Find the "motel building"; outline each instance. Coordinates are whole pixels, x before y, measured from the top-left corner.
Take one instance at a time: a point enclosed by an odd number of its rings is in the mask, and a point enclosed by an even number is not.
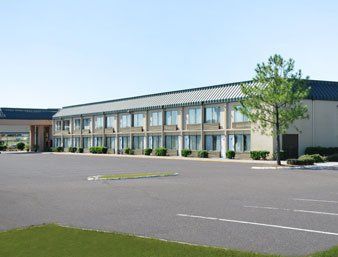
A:
[[[17,108],[0,108],[0,141],[5,144],[10,148],[15,147],[16,143],[20,142],[24,142],[26,145],[30,145],[31,149],[34,147],[39,151],[46,151],[51,147],[52,143],[52,117],[59,109],[39,109]]]
[[[134,149],[134,154],[143,154],[145,147],[154,149],[162,146],[168,148],[168,155],[180,155],[182,149],[192,149],[192,156],[196,156],[198,150],[207,150],[210,157],[218,157],[225,158],[226,150],[235,150],[237,158],[248,158],[250,150],[267,150],[271,153],[275,152],[276,147],[272,136],[263,135],[255,129],[255,124],[251,124],[246,117],[233,108],[239,105],[239,100],[243,97],[240,87],[242,83],[253,84],[249,81],[167,92],[107,101],[63,107],[53,117],[53,147],[63,146],[66,150],[69,146],[82,147],[86,152],[92,146],[107,146],[110,153],[122,154],[126,148]],[[310,80],[307,85],[312,88],[308,98],[303,101],[307,106],[309,119],[297,121],[282,137],[282,149],[288,153],[288,157],[296,157],[304,153],[305,148],[309,146],[338,147],[338,82]]]

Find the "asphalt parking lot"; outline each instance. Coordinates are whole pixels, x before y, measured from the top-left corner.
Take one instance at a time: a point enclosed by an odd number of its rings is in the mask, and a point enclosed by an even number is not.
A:
[[[258,252],[275,253],[290,255],[302,255],[326,249],[338,244],[338,171],[266,170],[251,170],[251,164],[188,161],[156,159],[46,154],[0,154],[0,230],[4,230],[29,225],[54,222],[72,226],[110,231],[120,231],[139,235],[206,245],[211,245]],[[113,181],[86,181],[87,176],[123,172],[142,172],[170,171],[179,172],[178,176],[171,177]]]

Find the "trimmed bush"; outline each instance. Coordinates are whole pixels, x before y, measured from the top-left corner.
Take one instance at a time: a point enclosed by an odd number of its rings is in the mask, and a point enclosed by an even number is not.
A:
[[[144,155],[150,155],[152,153],[152,149],[151,148],[147,148],[145,149],[144,150]]]
[[[56,148],[56,152],[64,152],[64,148],[60,146]]]
[[[208,151],[204,150],[200,150],[199,152],[198,150],[198,157],[201,158],[208,158]]]
[[[303,158],[305,159],[289,159],[287,160],[287,164],[292,165],[313,165],[314,163],[313,159],[307,159]]]
[[[124,153],[130,155],[134,154],[133,153],[133,150],[130,148],[126,148],[125,150],[124,148]]]
[[[160,148],[156,148],[155,151],[155,155],[158,156],[166,156],[167,154],[167,148],[163,147],[158,147]]]
[[[84,151],[85,150],[81,147],[78,148],[78,153],[83,153]]]
[[[0,145],[0,151],[6,151],[7,150],[7,146],[5,145]]]
[[[338,162],[338,154],[332,154],[334,155],[330,155],[326,157],[326,161],[331,162]]]
[[[97,146],[95,147],[90,147],[89,149],[90,153],[97,154],[106,154],[108,150],[106,147],[101,146]]]
[[[68,150],[69,152],[74,153],[78,150],[77,149],[76,147],[69,147]]]
[[[187,156],[191,155],[192,151],[189,149],[182,149],[181,151],[181,155],[184,157],[189,157]]]
[[[268,155],[269,155],[270,152],[268,151],[264,151],[265,150],[261,151],[250,151],[250,157],[254,160],[259,160],[261,159],[266,160]]]
[[[318,154],[314,154],[312,155],[303,155],[298,158],[300,160],[307,159],[311,159],[315,162],[313,163],[320,163],[325,162],[325,158],[321,156]]]
[[[229,150],[226,152],[226,158],[230,159],[234,159],[236,154],[235,151]]]
[[[17,149],[22,151],[23,150],[25,149],[25,143],[21,142],[20,142],[18,143],[17,143],[16,147]]]
[[[318,154],[322,156],[327,156],[331,155],[338,154],[338,147],[322,147],[319,146],[315,147],[307,147],[305,150],[305,154],[308,155]]]
[[[102,152],[103,154],[107,154],[108,150],[108,148],[106,147],[102,147]]]

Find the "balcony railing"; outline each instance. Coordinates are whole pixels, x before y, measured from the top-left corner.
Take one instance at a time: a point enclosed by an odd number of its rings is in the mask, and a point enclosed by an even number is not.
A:
[[[220,124],[218,123],[204,123],[203,128],[204,126],[204,130],[216,130],[220,129]]]
[[[162,126],[160,125],[156,126],[149,126],[149,129],[147,130],[152,131],[162,131]]]
[[[176,131],[177,129],[177,125],[164,125],[164,131]]]
[[[187,130],[201,130],[202,126],[201,124],[187,124]]]
[[[249,122],[232,122],[232,128],[235,129],[250,129],[251,127],[251,123]]]

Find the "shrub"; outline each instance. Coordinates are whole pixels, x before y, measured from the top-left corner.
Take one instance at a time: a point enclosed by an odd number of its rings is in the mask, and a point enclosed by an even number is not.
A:
[[[305,159],[289,159],[287,160],[287,164],[292,165],[313,165],[314,163],[313,159],[307,158],[309,159],[303,158]]]
[[[307,147],[305,150],[305,154],[308,155],[318,154],[322,156],[327,156],[335,154],[338,154],[338,147],[322,147],[319,146],[315,147]]]
[[[146,148],[144,151],[144,155],[150,155],[152,153],[152,149],[150,148]]]
[[[187,156],[191,155],[192,151],[189,149],[182,149],[181,151],[181,155],[185,157],[189,157]]]
[[[208,158],[208,151],[204,150],[200,150],[199,152],[198,150],[198,157],[201,158]]]
[[[326,157],[326,161],[331,162],[338,162],[338,154],[332,154],[334,155],[330,155]]]
[[[97,153],[96,148],[97,147],[90,147],[89,150],[89,152],[94,154]]]
[[[74,153],[78,150],[77,149],[76,147],[69,147],[68,150],[69,152]]]
[[[156,148],[155,151],[155,155],[158,156],[166,156],[167,154],[167,148],[163,147],[158,147],[160,148]]]
[[[27,144],[25,147],[25,149],[28,153],[30,150],[30,145]],[[51,147],[50,149],[52,149]]]
[[[21,142],[20,142],[18,143],[17,143],[16,147],[17,149],[22,151],[23,150],[25,149],[25,143]]]
[[[78,148],[78,153],[83,153],[84,151],[85,150],[81,147]]]
[[[125,150],[124,148],[124,153],[130,155],[134,154],[133,153],[133,150],[130,148],[126,148]]]
[[[91,147],[89,148],[89,152],[95,154],[106,154],[108,152],[108,148],[107,147],[99,146],[94,146],[96,147]],[[83,150],[82,151],[83,153]]]
[[[56,148],[56,151],[59,152],[64,152],[64,148],[60,146]]]
[[[250,151],[250,157],[254,160],[259,160],[261,159],[266,160],[266,159],[270,152],[268,151],[264,151],[264,150],[262,151]]]
[[[229,159],[234,159],[236,154],[235,151],[229,150],[226,152],[226,157]]]
[[[107,154],[108,150],[108,148],[106,147],[100,147],[102,148],[102,152],[103,154]]]
[[[0,151],[6,151],[7,150],[7,146],[5,145],[0,145]]]
[[[325,158],[321,156],[318,154],[314,154],[312,155],[303,155],[298,158],[300,160],[307,159],[311,159],[315,162],[313,163],[320,163],[325,162]]]

